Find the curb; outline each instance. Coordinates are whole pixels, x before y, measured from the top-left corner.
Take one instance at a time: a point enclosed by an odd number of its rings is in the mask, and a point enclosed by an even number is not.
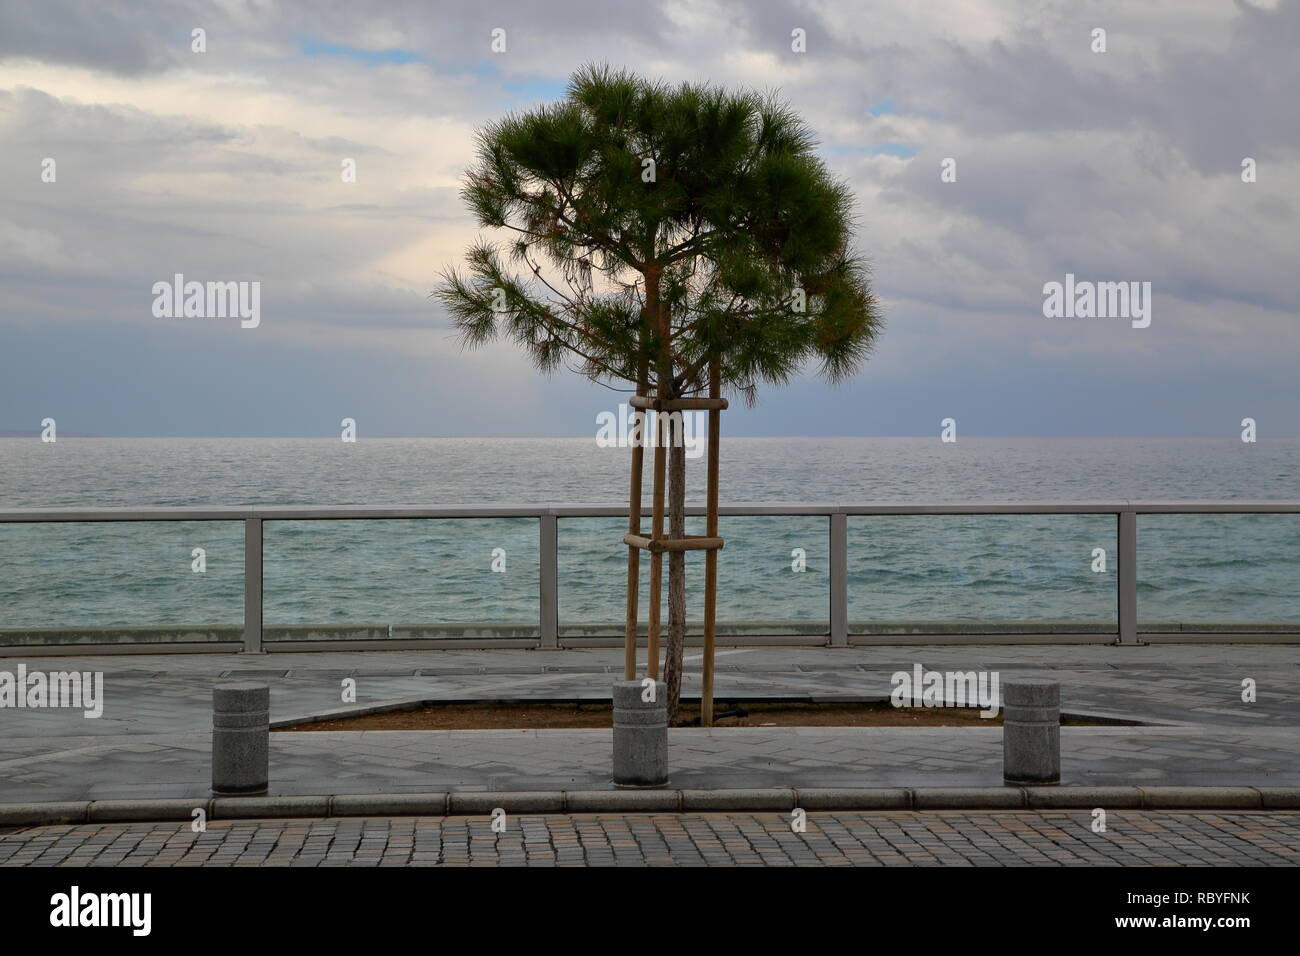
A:
[[[496,807],[517,814],[736,812],[865,811],[1134,809],[1149,810],[1300,810],[1300,787],[1114,787],[1083,786],[1033,787],[1006,786],[975,788],[789,788],[693,790],[480,791],[298,796],[215,797],[0,804],[0,827],[119,822],[189,821],[201,809],[209,820],[400,816],[489,815]]]
[[[609,696],[525,697],[514,696],[434,697],[422,696],[343,706],[273,718],[268,722],[271,731],[286,731],[321,722],[414,711],[433,706],[493,705],[515,707],[542,705],[609,705]],[[775,704],[850,705],[881,704],[891,701],[890,694],[742,694],[727,695],[719,699],[742,706]],[[1093,725],[1069,729],[1096,729],[1132,727],[1159,728],[1183,726],[1183,722],[1149,719],[1108,711],[1071,710],[1062,712],[1060,717],[1096,721]],[[682,695],[682,703],[699,703],[699,696]],[[695,730],[700,728],[679,727],[672,730]]]
[[[418,710],[429,706],[458,706],[492,704],[500,706],[523,707],[538,705],[611,705],[611,696],[606,694],[594,696],[530,697],[511,696],[435,697],[424,696],[401,698],[363,704],[354,704],[274,718],[269,721],[270,730],[287,730],[307,724]],[[742,693],[728,695],[718,699],[737,704],[880,704],[889,702],[891,694],[779,694],[759,695]],[[699,703],[700,696],[682,695],[682,703]],[[1091,717],[1095,715],[1079,713],[1070,716]],[[1096,715],[1096,719],[1113,719],[1103,715]],[[1138,724],[1128,718],[1113,718]],[[612,679],[618,675],[606,674]]]

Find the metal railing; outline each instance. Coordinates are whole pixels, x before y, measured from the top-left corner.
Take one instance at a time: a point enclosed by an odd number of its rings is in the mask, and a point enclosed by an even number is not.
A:
[[[1300,501],[1113,501],[1109,502],[788,504],[784,503],[738,503],[718,507],[722,517],[770,517],[821,516],[829,520],[829,633],[815,642],[832,645],[964,642],[969,643],[1083,640],[1131,645],[1138,644],[1137,594],[1138,516],[1161,514],[1300,514]],[[857,516],[1049,515],[1113,515],[1117,522],[1117,619],[1114,634],[886,634],[870,636],[850,634],[848,591],[848,518]],[[242,652],[263,653],[263,523],[269,521],[318,521],[372,519],[476,519],[533,518],[539,522],[539,606],[538,637],[526,643],[543,648],[560,648],[558,549],[559,518],[627,518],[625,505],[497,505],[425,507],[342,506],[167,507],[90,509],[0,509],[0,523],[243,521],[244,531],[244,616]],[[1300,641],[1299,623],[1293,631],[1158,634],[1143,632],[1142,637],[1186,641]],[[428,642],[374,639],[361,642],[301,642],[301,649],[428,646]],[[431,642],[437,646],[503,646],[502,638],[486,638],[475,641],[442,639]],[[622,637],[565,642],[565,646],[621,643]],[[131,648],[143,653],[168,649],[152,644]],[[704,515],[703,506],[687,506],[687,516]],[[59,648],[45,645],[40,652],[57,652]],[[189,645],[184,649],[226,649]],[[70,645],[84,652],[87,645]]]

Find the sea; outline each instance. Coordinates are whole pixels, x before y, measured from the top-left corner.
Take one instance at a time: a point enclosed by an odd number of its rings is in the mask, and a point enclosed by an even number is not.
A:
[[[0,509],[157,506],[350,505],[626,504],[630,451],[598,446],[592,438],[281,439],[215,438],[60,438],[52,444],[33,438],[0,438]],[[922,438],[723,438],[720,497],[724,503],[866,503],[1231,500],[1300,501],[1300,438],[1243,442],[1235,436],[1220,438]],[[849,521],[849,616],[853,630],[990,622],[1046,622],[1113,631],[1116,612],[1116,519],[1106,515],[850,517]],[[417,625],[535,625],[538,615],[538,521],[523,518],[267,522],[264,531],[264,626],[400,629]],[[0,629],[237,626],[242,621],[243,550],[241,522],[0,523]],[[1286,625],[1300,622],[1300,514],[1175,515],[1138,517],[1138,620],[1183,626],[1205,623]],[[827,517],[723,517],[718,621],[822,628],[829,617]],[[562,519],[559,521],[560,625],[618,634],[625,600],[625,519]],[[688,562],[690,618],[700,616],[703,559],[694,553]],[[688,462],[689,503],[703,503],[704,461]],[[688,533],[703,533],[702,520],[691,520]]]

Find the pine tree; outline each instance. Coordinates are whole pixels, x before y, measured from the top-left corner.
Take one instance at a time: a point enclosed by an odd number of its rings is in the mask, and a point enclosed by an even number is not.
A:
[[[634,387],[667,400],[700,395],[716,368],[724,392],[753,403],[759,383],[784,384],[810,361],[832,382],[846,378],[864,361],[882,324],[870,287],[865,259],[851,251],[853,192],[816,158],[814,134],[796,114],[773,96],[688,83],[675,88],[604,66],[586,66],[572,76],[563,100],[491,123],[477,134],[478,160],[468,172],[462,194],[481,226],[507,235],[479,241],[467,252],[467,271],[448,270],[436,292],[466,345],[479,345],[503,336],[521,345],[544,373],[566,365],[595,381]],[[676,720],[685,636],[685,553],[668,554],[668,624],[665,667],[670,725]],[[678,442],[668,452],[668,531],[673,538],[685,535],[685,449]]]

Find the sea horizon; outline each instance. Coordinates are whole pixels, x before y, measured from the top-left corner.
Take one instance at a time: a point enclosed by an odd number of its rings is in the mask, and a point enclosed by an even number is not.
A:
[[[1089,434],[1065,435],[1048,433],[1030,434],[964,433],[961,439],[1092,440],[1171,440],[1194,439],[1240,441],[1239,431],[1209,434]],[[60,431],[57,439],[154,440],[218,440],[225,439],[248,440],[324,440],[339,441],[338,434],[290,435],[206,434],[198,435],[119,435]],[[591,434],[545,435],[408,435],[367,434],[366,440],[435,440],[454,439],[477,440],[534,440],[591,439]],[[734,438],[757,439],[928,439],[936,436],[923,434],[829,434],[805,433],[761,435],[725,434],[723,441]],[[0,439],[17,439],[40,438],[40,429],[14,430],[0,429]],[[1300,440],[1300,435],[1276,434],[1257,438],[1259,443],[1281,440]]]

